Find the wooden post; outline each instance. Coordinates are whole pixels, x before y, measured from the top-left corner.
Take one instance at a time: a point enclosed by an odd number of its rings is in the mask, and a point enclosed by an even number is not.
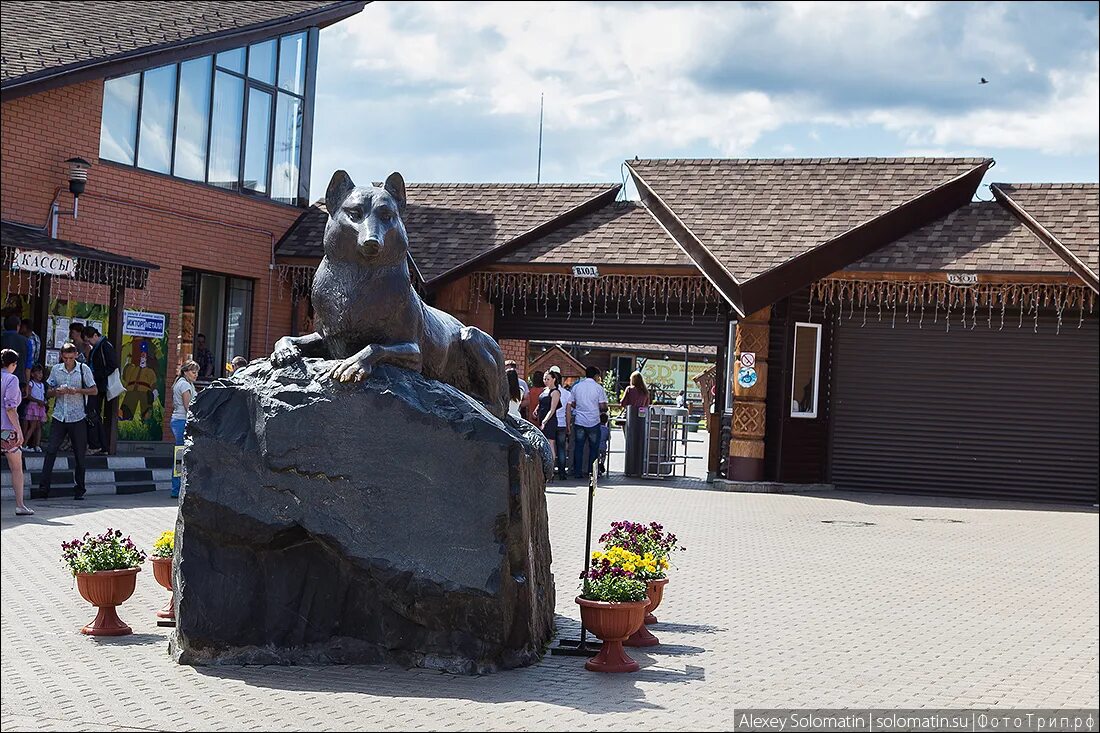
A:
[[[41,338],[41,346],[40,353],[36,355],[36,363],[45,365],[45,350],[50,347],[52,334],[47,333],[49,322],[49,304],[52,278],[46,274],[38,277],[38,286],[31,315],[32,324]],[[50,370],[46,369],[46,377]]]
[[[728,478],[739,481],[761,481],[764,477],[764,447],[766,412],[767,374],[767,361],[770,331],[769,323],[771,308],[767,307],[750,315],[738,323],[736,338],[736,360],[727,378],[733,380],[733,409],[729,458]],[[741,365],[741,353],[751,352],[755,354],[756,382],[750,387],[742,386],[737,380]]]

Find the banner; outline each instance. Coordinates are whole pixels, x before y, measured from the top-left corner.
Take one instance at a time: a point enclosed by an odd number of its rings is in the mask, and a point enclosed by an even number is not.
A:
[[[167,373],[167,314],[127,311],[124,322],[134,327],[129,330],[124,326],[119,358],[123,384],[127,390],[120,399],[119,410],[118,436],[120,441],[160,441],[163,437],[163,424],[166,388],[169,377]],[[161,333],[160,337],[133,335],[133,331],[148,333]],[[140,317],[131,322],[130,313]]]

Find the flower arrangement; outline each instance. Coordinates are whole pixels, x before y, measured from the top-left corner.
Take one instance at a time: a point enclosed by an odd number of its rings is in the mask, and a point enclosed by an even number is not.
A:
[[[647,567],[655,567],[650,559],[648,563],[643,557],[619,547],[613,547],[605,552],[595,551],[592,555],[589,568],[581,574],[583,585],[582,598],[593,601],[616,602],[635,602],[645,600],[647,596],[646,582],[638,576]]]
[[[646,524],[627,521],[612,522],[610,531],[598,538],[604,544],[605,552],[615,548],[621,548],[641,558],[642,562],[637,577],[642,581],[664,579],[670,564],[668,558],[671,553],[677,550],[684,550],[674,534],[664,531],[664,526],[656,522]]]
[[[62,560],[69,568],[73,575],[80,573],[92,573],[100,571],[129,569],[139,566],[145,559],[145,552],[137,547],[128,536],[124,538],[121,531],[109,528],[105,533],[96,536],[86,533],[83,538],[62,543]]]
[[[161,535],[154,543],[152,556],[155,558],[172,558],[174,549],[174,531],[164,531]]]

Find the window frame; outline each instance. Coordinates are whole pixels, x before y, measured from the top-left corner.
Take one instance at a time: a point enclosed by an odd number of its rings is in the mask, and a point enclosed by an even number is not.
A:
[[[312,143],[305,138],[312,136],[317,53],[318,29],[307,27],[257,40],[247,44],[209,53],[106,78],[104,82],[117,78],[137,76],[138,94],[135,112],[136,125],[133,141],[133,164],[100,157],[105,162],[212,188],[225,192],[231,191],[240,194],[298,208],[308,206],[309,168],[312,162]],[[199,181],[176,175],[176,148],[183,63],[210,56],[210,97],[208,110],[203,180]],[[213,127],[216,77],[220,71],[243,81],[243,94],[240,133],[240,153],[237,172],[237,187],[230,189],[210,184],[209,177]],[[146,72],[168,66],[175,67],[174,105],[169,150],[169,173],[139,167],[140,128],[144,103],[144,85]],[[303,116],[297,163],[298,181],[289,201],[271,197],[278,102],[280,93],[295,98],[302,106]],[[252,87],[271,95],[271,109],[267,132],[266,174],[267,192],[245,187],[244,166],[246,154],[249,97]],[[278,86],[283,39],[302,35],[305,49],[302,89],[300,93]],[[271,84],[249,77],[248,72],[250,46],[274,41],[274,78]],[[240,72],[219,66],[217,60],[217,54],[238,49],[244,49],[244,71]]]
[[[811,419],[816,419],[818,415],[821,371],[821,349],[823,324],[807,322],[795,321],[791,344],[791,366],[790,403],[794,400],[795,381],[797,374],[798,348],[798,331],[799,327],[815,329],[816,335],[814,343],[814,384],[812,401],[813,407],[812,411],[795,411],[793,406],[789,406],[789,414],[790,418]]]

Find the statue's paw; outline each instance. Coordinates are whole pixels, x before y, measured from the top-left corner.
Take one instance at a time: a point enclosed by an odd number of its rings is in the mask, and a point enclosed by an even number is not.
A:
[[[362,360],[357,357],[349,357],[333,368],[330,375],[334,380],[346,383],[351,382],[361,381],[370,375],[372,368],[371,364]]]
[[[291,346],[284,346],[276,349],[271,356],[271,361],[274,366],[279,367],[287,365],[301,357],[301,352],[297,347]]]

